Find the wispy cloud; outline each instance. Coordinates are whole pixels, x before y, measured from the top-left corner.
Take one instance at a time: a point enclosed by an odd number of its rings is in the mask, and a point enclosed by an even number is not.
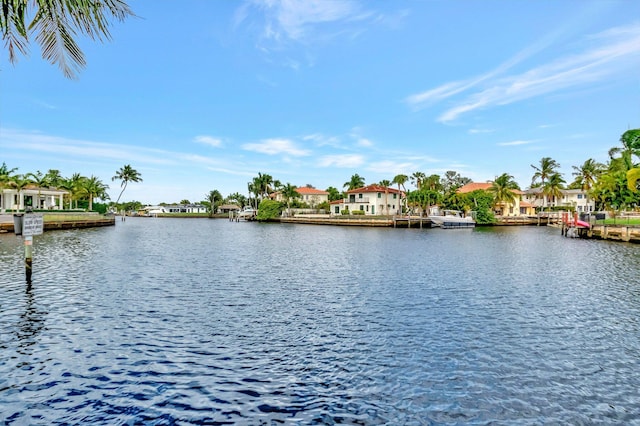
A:
[[[527,140],[513,140],[515,141],[501,142],[496,144],[499,146],[516,146],[525,145],[533,143],[533,141]]]
[[[320,167],[327,167],[350,168],[356,168],[362,165],[365,161],[363,156],[358,154],[349,154],[345,155],[327,155],[320,158],[318,163]]]
[[[251,151],[269,155],[285,154],[297,157],[310,155],[311,151],[298,148],[291,140],[285,139],[267,139],[257,143],[251,143],[245,144],[241,147],[247,151]]]
[[[210,136],[200,135],[201,136],[196,136],[194,139],[196,142],[214,147],[221,147],[222,145],[222,140],[219,138],[214,137]]]
[[[411,106],[420,107],[438,102],[466,92],[465,97],[455,103],[453,107],[445,111],[438,117],[438,121],[446,123],[455,120],[462,115],[478,109],[504,105],[596,82],[626,70],[637,69],[640,55],[640,23],[629,26],[614,28],[587,38],[588,47],[581,52],[571,55],[558,58],[551,62],[528,70],[522,73],[509,76],[500,76],[513,66],[539,50],[546,42],[524,50],[489,73],[464,81],[451,82],[425,92],[409,96],[406,100]]]
[[[344,22],[364,19],[371,15],[364,10],[357,1],[349,0],[307,0],[303,1],[293,0],[250,0],[236,12],[236,24],[248,18],[250,6],[257,8],[264,14],[264,24],[263,37],[277,41],[291,40],[296,41],[301,41],[309,37],[317,26],[335,22]]]
[[[479,129],[475,128],[473,129],[469,129],[468,132],[470,134],[477,134],[492,133],[495,131],[491,129]]]

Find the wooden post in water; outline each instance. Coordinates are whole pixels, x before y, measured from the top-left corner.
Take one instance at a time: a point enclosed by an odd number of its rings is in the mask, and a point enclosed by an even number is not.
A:
[[[25,260],[25,272],[26,282],[31,285],[32,275],[32,250],[33,236],[24,236]]]

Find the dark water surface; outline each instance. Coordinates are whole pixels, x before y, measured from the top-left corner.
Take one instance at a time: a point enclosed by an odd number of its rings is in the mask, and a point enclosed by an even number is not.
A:
[[[483,424],[640,424],[640,245],[564,239],[558,230],[537,227],[463,230],[378,229],[236,223],[223,220],[131,218],[110,228],[49,232],[35,238],[33,285],[25,285],[22,240],[10,234],[0,235],[0,422],[23,425],[78,424],[360,424],[364,425]]]

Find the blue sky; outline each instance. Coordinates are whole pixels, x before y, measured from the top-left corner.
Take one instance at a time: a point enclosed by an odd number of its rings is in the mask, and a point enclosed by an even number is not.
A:
[[[453,170],[476,181],[487,181],[503,173],[512,174],[523,188],[530,185],[534,164],[547,155],[559,162],[568,182],[573,168],[590,158],[606,162],[607,152],[627,129],[640,127],[640,1],[631,0],[521,0],[437,0],[431,1],[281,0],[164,2],[141,0],[128,2],[138,17],[113,25],[111,43],[80,42],[89,63],[76,80],[65,79],[59,70],[41,59],[39,47],[33,43],[30,55],[11,66],[3,49],[0,66],[0,161],[22,173],[59,169],[62,175],[95,175],[110,185],[111,198],[117,198],[120,186],[110,178],[126,163],[141,172],[144,182],[129,185],[122,199],[152,203],[202,200],[210,190],[247,193],[247,184],[259,171],[291,185],[341,188],[355,172],[363,176],[368,184],[419,171],[429,174]]]

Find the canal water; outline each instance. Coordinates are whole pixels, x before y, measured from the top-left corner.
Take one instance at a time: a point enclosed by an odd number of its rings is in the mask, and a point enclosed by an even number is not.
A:
[[[33,283],[25,284],[22,239],[11,234],[0,234],[0,423],[21,425],[82,424],[174,425],[203,424],[344,424],[361,425],[500,424],[640,424],[640,245],[562,238],[558,229],[536,227],[453,230],[388,229],[246,223],[201,219],[128,218],[114,227],[50,232],[34,238]]]

